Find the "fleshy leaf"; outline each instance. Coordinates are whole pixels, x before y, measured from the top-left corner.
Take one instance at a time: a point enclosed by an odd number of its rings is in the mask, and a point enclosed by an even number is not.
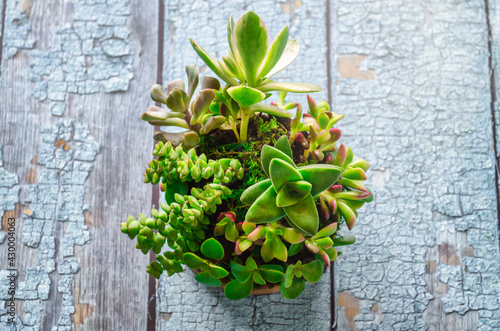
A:
[[[316,84],[306,83],[284,82],[279,83],[271,81],[268,81],[256,88],[263,92],[276,91],[284,91],[297,93],[301,93],[318,92],[322,90],[322,88]]]
[[[262,194],[272,185],[270,178],[256,183],[249,187],[241,194],[240,199],[244,204],[250,205]]]
[[[303,176],[304,180],[312,184],[311,194],[313,197],[317,195],[325,190],[331,186],[338,180],[342,173],[342,168],[336,166],[324,164],[315,164],[304,166],[299,168],[299,173]]]
[[[168,205],[174,202],[175,202],[175,194],[185,195],[188,191],[188,188],[186,183],[175,179],[172,179],[170,184],[167,184],[165,190],[165,199]]]
[[[286,183],[291,182],[300,181],[303,179],[302,177],[295,167],[286,162],[278,158],[276,158],[271,160],[269,168],[270,176],[274,188],[278,193]]]
[[[211,131],[218,128],[222,125],[223,125],[226,119],[224,116],[213,116],[208,118],[208,119],[205,123],[200,132],[202,134],[207,134]]]
[[[237,81],[232,78],[228,76],[221,70],[216,61],[213,57],[204,50],[201,46],[197,44],[194,40],[190,39],[191,43],[192,46],[198,55],[211,70],[218,76],[227,83],[232,86],[234,86],[239,85]]]
[[[239,300],[249,296],[253,289],[253,282],[252,278],[248,277],[250,278],[245,282],[244,283],[240,282],[236,279],[233,280],[228,283],[225,287],[224,292],[226,297],[231,300]]]
[[[333,240],[333,246],[339,246],[350,245],[354,243],[355,243],[356,240],[354,235],[349,234],[342,236],[338,237]]]
[[[209,272],[201,272],[195,276],[195,279],[199,282],[205,285],[214,287],[218,287],[222,285],[221,281],[218,279],[209,274]]]
[[[278,207],[283,207],[292,205],[296,203],[304,198],[310,193],[312,185],[305,181],[298,181],[294,182],[289,182],[285,183],[280,191],[277,196],[276,203]]]
[[[296,168],[296,167],[292,159],[284,153],[277,149],[268,145],[264,145],[262,148],[261,153],[261,161],[262,167],[267,176],[269,177],[269,168],[270,164],[273,159],[280,159],[284,161],[285,161],[291,165]]]
[[[193,253],[189,252],[183,254],[183,258],[185,265],[192,269],[199,269],[204,260]]]
[[[267,77],[271,77],[285,68],[293,62],[296,58],[298,54],[299,50],[299,45],[296,39],[291,39],[287,41],[284,51],[276,64],[272,69],[267,75]]]
[[[292,159],[293,159],[293,154],[289,140],[287,136],[285,135],[284,135],[278,139],[274,147],[282,152],[288,156]]]
[[[292,114],[286,110],[276,106],[264,104],[265,103],[257,103],[252,107],[252,111],[256,112],[260,112],[267,113],[267,114],[279,117],[291,118]]]
[[[161,141],[165,143],[169,140],[171,142],[172,146],[176,147],[177,146],[181,143],[183,134],[185,133],[181,132],[165,132],[160,130],[156,130],[153,137],[155,141]]]
[[[280,289],[283,296],[284,297],[288,299],[294,299],[300,295],[303,291],[305,287],[306,283],[306,281],[302,278],[293,278],[290,287],[286,288],[283,284],[283,281],[281,284]]]
[[[275,258],[284,262],[286,262],[288,255],[287,249],[286,247],[281,240],[278,235],[273,235],[271,247],[272,247],[273,254]]]
[[[318,230],[319,224],[319,218],[317,210],[313,199],[310,193],[307,197],[301,200],[297,203],[295,205],[284,207],[285,212],[289,219],[290,225],[300,232],[308,236],[312,236],[316,234]]]
[[[263,62],[262,61],[262,66],[260,72],[258,76],[261,77],[265,77],[278,62],[287,44],[289,31],[286,25],[279,33],[272,42],[270,46],[266,56]]]
[[[209,274],[218,279],[226,277],[229,273],[228,271],[221,267],[220,266],[210,265]]]
[[[227,89],[227,91],[232,98],[237,102],[242,109],[246,109],[255,104],[260,102],[265,99],[265,94],[258,90],[251,87],[245,86],[234,86]]]
[[[239,281],[243,283],[245,283],[251,276],[253,272],[254,271],[250,270],[246,267],[237,263],[231,261],[230,264],[231,271],[234,277]]]
[[[289,252],[289,256],[293,256],[297,254],[302,248],[304,246],[304,242],[303,241],[296,244],[292,244],[289,249],[288,254]]]
[[[258,269],[263,278],[268,282],[273,283],[277,283],[281,281],[283,279],[284,275],[283,268],[280,266],[275,266],[281,268],[281,270],[274,268],[270,268],[273,266],[271,265],[266,265]]]
[[[296,244],[305,240],[303,236],[297,231],[295,229],[289,228],[281,228],[282,234],[283,232],[282,236],[285,240],[289,242],[289,243]]]
[[[258,268],[258,267],[255,261],[252,257],[250,257],[246,260],[246,264],[245,264],[247,269],[252,270],[257,270]]]
[[[175,111],[183,113],[186,109],[188,105],[187,102],[187,96],[186,92],[177,88],[173,89],[168,95],[166,102],[167,107],[172,110]]]
[[[199,118],[203,115],[210,105],[211,103],[214,98],[214,90],[210,89],[204,89],[199,92],[193,104],[192,109],[192,117],[190,123],[191,125],[195,125]]]
[[[264,280],[259,272],[260,271],[255,271],[253,274],[252,278],[253,280],[256,284],[265,285],[266,283],[266,281]]]
[[[293,278],[294,278],[294,265],[289,264],[287,268],[285,274],[284,279],[282,285],[287,288],[291,286]]]
[[[267,53],[268,47],[268,34],[266,26],[259,16],[254,11],[249,11],[242,16],[237,22],[234,28],[234,36],[236,46],[247,80],[249,86],[255,86],[258,78],[259,69]]]
[[[261,256],[266,263],[273,259],[274,258],[272,242],[272,234],[268,234],[264,243],[261,248]]]
[[[256,223],[266,223],[276,221],[285,216],[285,212],[283,209],[276,206],[276,192],[272,186],[270,186],[250,207],[246,214],[245,219],[247,222]]]
[[[354,211],[341,199],[337,199],[336,202],[337,200],[338,209],[340,212],[344,217],[347,225],[350,231],[353,228],[356,220],[356,215]]]
[[[315,283],[320,280],[321,277],[323,273],[323,264],[320,260],[316,260],[306,264],[302,265],[301,270],[304,278],[308,281],[312,283]]]
[[[320,230],[318,232],[314,237],[315,238],[328,237],[334,234],[337,230],[337,223],[335,222],[336,223],[332,223],[327,226],[324,227]]]
[[[219,260],[223,258],[224,254],[224,250],[222,245],[215,239],[214,238],[210,238],[210,239],[205,240],[201,246],[201,252],[207,257],[211,259]]]
[[[188,79],[188,89],[187,98],[188,102],[187,103],[190,101],[199,82],[199,78],[198,71],[196,67],[196,65],[187,65],[186,67],[186,71]]]

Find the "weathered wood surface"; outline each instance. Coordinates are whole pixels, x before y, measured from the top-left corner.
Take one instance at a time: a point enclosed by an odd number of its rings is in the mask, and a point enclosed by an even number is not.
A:
[[[151,205],[151,187],[142,183],[143,169],[151,157],[152,129],[138,119],[149,102],[148,90],[161,70],[164,82],[185,76],[183,66],[196,63],[204,74],[208,72],[189,45],[190,36],[218,57],[226,47],[226,23],[229,15],[240,16],[245,10],[255,10],[267,23],[272,37],[286,24],[301,46],[298,60],[277,78],[320,84],[330,88],[318,94],[319,99],[332,95],[336,112],[347,116],[341,123],[344,142],[373,165],[369,173],[376,200],[364,210],[354,231],[359,241],[341,256],[336,268],[337,330],[496,330],[500,328],[500,280],[495,152],[500,155],[492,129],[495,120],[497,137],[500,131],[498,100],[499,70],[491,72],[500,61],[500,4],[495,0],[369,1],[291,1],[164,1],[164,66],[157,68],[159,2],[134,0],[84,0],[37,1],[1,0],[2,64],[0,71],[0,182],[0,210],[3,230],[9,217],[17,218],[17,329],[30,330],[146,330],[149,279],[144,270],[149,259],[136,250],[133,243],[120,233],[118,224],[131,213],[147,212]],[[330,286],[328,274],[316,286],[309,286],[298,301],[283,300],[278,294],[232,302],[224,298],[220,291],[195,283],[191,272],[159,280],[156,300],[157,330],[204,329],[287,329],[330,330]],[[5,330],[6,249],[5,232],[0,232],[0,330]]]
[[[151,129],[139,120],[140,112],[149,101],[148,88],[156,80],[157,24],[154,14],[158,6],[157,1],[83,1],[7,1],[0,93],[0,142],[3,146],[3,165],[6,171],[18,177],[20,193],[15,211],[5,212],[4,221],[9,214],[17,219],[17,295],[18,329],[33,330],[143,330],[147,322],[148,277],[143,270],[149,259],[136,251],[131,241],[120,233],[119,224],[131,213],[136,215],[151,204],[151,188],[141,183],[145,165],[151,157]],[[6,299],[4,283],[7,254],[5,241],[0,247],[2,284],[1,301]],[[4,305],[2,301],[0,330],[7,330]],[[36,42],[31,45],[23,43],[25,37]],[[16,47],[27,47],[13,54]]]

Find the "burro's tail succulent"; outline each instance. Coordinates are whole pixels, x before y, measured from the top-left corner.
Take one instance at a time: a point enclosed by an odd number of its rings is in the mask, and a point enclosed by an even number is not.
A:
[[[298,167],[294,164],[291,146],[287,137],[283,136],[279,139],[274,147],[266,145],[262,148],[261,157],[263,170],[269,178],[251,186],[244,191],[241,196],[241,201],[250,205],[245,220],[252,223],[266,223],[275,221],[285,217],[293,228],[307,236],[313,236],[317,233],[319,225],[319,217],[314,198],[322,192],[330,187],[338,180],[342,173],[342,168],[333,165],[323,164],[317,164]]]

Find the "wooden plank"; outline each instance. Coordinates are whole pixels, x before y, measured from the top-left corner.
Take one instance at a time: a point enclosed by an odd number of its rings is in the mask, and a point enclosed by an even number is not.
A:
[[[184,66],[196,63],[203,75],[210,72],[190,47],[189,38],[193,38],[209,52],[219,58],[224,55],[227,48],[226,26],[228,18],[233,15],[236,19],[248,10],[253,10],[262,17],[269,30],[270,39],[274,37],[284,25],[289,25],[290,37],[298,40],[300,47],[299,57],[286,71],[276,76],[276,80],[316,83],[326,88],[327,80],[325,2],[299,1],[261,1],[254,3],[190,0],[192,1],[168,1],[165,5],[165,38],[164,83],[180,78],[185,79]],[[330,291],[329,274],[324,275],[320,283],[308,286],[303,294],[294,301],[283,299],[279,293],[271,295],[251,297],[235,302],[226,299],[220,289],[211,289],[196,282],[191,271],[186,271],[178,276],[161,278],[158,293],[158,330],[207,329],[270,330],[289,329],[330,330]],[[305,95],[290,94],[289,98],[305,104]],[[319,100],[327,98],[327,89],[316,94]]]
[[[332,73],[338,83],[331,86],[338,112],[347,116],[341,123],[344,141],[353,148],[354,154],[367,160],[373,165],[368,174],[374,194],[374,201],[362,212],[354,230],[359,242],[347,249],[337,268],[339,316],[338,330],[363,330],[372,329],[395,330],[461,330],[498,329],[500,324],[498,283],[499,267],[497,203],[490,103],[491,97],[488,61],[488,38],[484,1],[428,1],[424,3],[409,1],[353,1],[333,0],[332,4],[333,42],[331,57],[337,64]]]
[[[7,61],[5,53],[0,92],[0,144],[4,145],[4,168],[20,177],[21,194],[17,212],[18,311],[19,323],[38,329],[115,330],[144,330],[147,322],[148,279],[145,269],[149,257],[138,254],[132,242],[120,232],[119,224],[130,214],[136,215],[151,204],[151,188],[142,184],[142,173],[151,156],[153,130],[140,120],[141,111],[149,102],[149,87],[156,80],[157,21],[149,15],[157,10],[158,1],[65,1],[61,2],[43,1],[17,3],[9,0],[28,17],[25,28],[32,28],[29,36],[36,40],[35,50],[23,50]],[[29,208],[34,215],[21,218],[20,212]],[[44,224],[42,235],[37,239],[39,224]],[[6,256],[4,243],[0,248],[0,256]],[[48,190],[54,190],[53,202]],[[16,33],[8,42],[15,42]],[[46,211],[41,204],[50,205]]]

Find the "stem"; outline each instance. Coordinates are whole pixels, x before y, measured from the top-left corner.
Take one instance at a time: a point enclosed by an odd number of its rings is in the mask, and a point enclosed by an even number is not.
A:
[[[247,133],[250,116],[251,115],[250,108],[245,108],[247,109],[242,109],[242,114],[240,126],[240,142],[246,143],[247,141]]]

